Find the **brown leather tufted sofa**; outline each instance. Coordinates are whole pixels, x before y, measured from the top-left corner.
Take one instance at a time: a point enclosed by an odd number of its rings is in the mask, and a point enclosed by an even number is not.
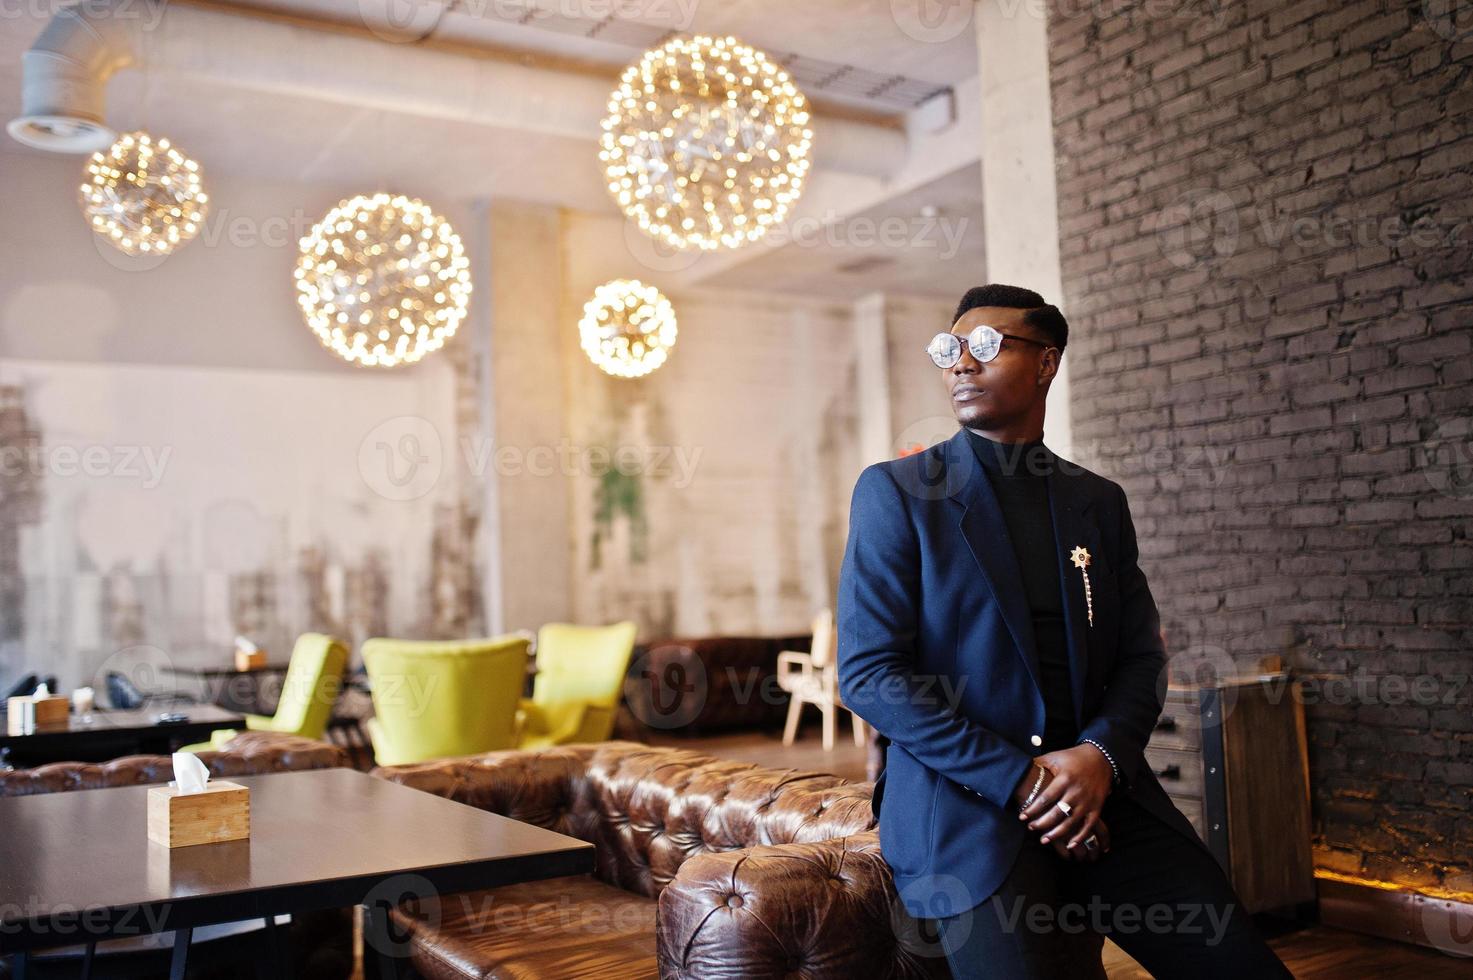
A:
[[[172,777],[172,758],[167,755],[134,755],[99,763],[61,762],[0,773],[0,796],[16,796],[168,782]],[[205,751],[198,754],[216,778],[347,766],[347,756],[340,748],[327,743],[275,732],[247,731],[237,735],[223,751]]]
[[[418,973],[430,978],[601,978],[749,978],[799,975],[808,978],[946,978],[945,959],[897,940],[898,902],[878,845],[871,809],[872,784],[850,782],[830,774],[765,768],[681,749],[617,741],[524,752],[511,751],[374,771],[384,778],[595,843],[595,874],[545,880],[406,904],[395,913],[395,922],[408,933],[411,961]]]

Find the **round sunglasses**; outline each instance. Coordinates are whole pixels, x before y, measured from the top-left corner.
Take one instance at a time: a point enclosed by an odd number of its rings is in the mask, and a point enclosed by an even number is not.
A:
[[[995,358],[999,352],[1004,339],[1019,341],[1048,349],[1053,346],[1030,338],[1003,333],[990,326],[983,324],[973,329],[966,339],[967,349],[978,362],[986,362]],[[943,369],[952,367],[960,360],[962,351],[962,338],[951,332],[942,332],[935,335],[927,346],[926,351],[936,366]]]

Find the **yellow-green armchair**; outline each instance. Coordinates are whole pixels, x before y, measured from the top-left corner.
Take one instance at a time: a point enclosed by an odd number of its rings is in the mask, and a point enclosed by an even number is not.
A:
[[[610,739],[638,628],[633,622],[625,621],[610,626],[589,627],[558,623],[546,624],[539,630],[536,653],[538,672],[534,681],[533,697],[520,703],[518,748],[530,749],[570,743],[604,741]]]
[[[323,738],[337,698],[349,657],[348,649],[339,639],[320,633],[303,633],[294,645],[275,714],[271,716],[247,714],[245,718],[247,730],[280,732],[315,739]],[[214,730],[210,742],[186,746],[183,751],[221,750],[238,732],[232,729]]]
[[[375,714],[366,725],[378,765],[398,765],[517,747],[515,737],[517,706],[526,676],[530,639],[524,635],[508,635],[491,638],[455,641],[411,641],[376,638],[365,641],[361,653],[369,677]]]

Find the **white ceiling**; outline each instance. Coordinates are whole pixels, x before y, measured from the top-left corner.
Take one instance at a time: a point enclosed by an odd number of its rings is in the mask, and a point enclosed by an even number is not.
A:
[[[193,80],[186,86],[174,86],[145,72],[128,70],[115,75],[107,89],[107,120],[116,131],[147,128],[166,133],[212,173],[270,180],[385,186],[407,191],[428,186],[440,194],[469,199],[505,196],[585,210],[611,211],[613,207],[590,147],[595,144],[522,131],[514,132],[306,99],[288,98],[244,88]],[[21,113],[21,56],[39,34],[47,19],[34,13],[0,21],[0,119],[9,120]],[[17,143],[0,132],[6,152],[53,156]]]
[[[969,20],[970,3],[931,0],[586,0],[216,0],[217,4],[340,23],[404,43],[453,43],[562,59],[608,70],[611,75],[671,33],[731,34],[766,51],[789,68],[814,103],[884,113],[911,108],[925,96],[977,75],[976,46]]]
[[[713,285],[744,289],[760,288],[850,298],[869,292],[915,293],[953,297],[984,281],[985,256],[980,194],[981,182],[980,164],[960,169],[918,189],[841,220],[824,229],[804,229],[800,222],[791,240],[706,280]]]
[[[390,187],[407,193],[449,195],[461,200],[508,197],[597,213],[613,213],[590,142],[391,113],[204,83],[184,87],[128,70],[108,85],[108,122],[118,130],[147,127],[163,131],[214,172],[273,180]],[[431,46],[490,47],[530,62],[566,64],[612,77],[644,48],[627,42],[651,23],[664,29],[733,34],[761,47],[863,69],[865,78],[896,75],[941,88],[975,76],[975,39],[970,27],[937,44],[915,39],[915,24],[892,13],[904,0],[538,0],[540,9],[619,12],[589,39],[587,17],[574,24],[533,14],[524,25],[507,16],[526,9],[530,0],[454,0],[455,9],[414,26],[415,5],[408,8],[412,34],[430,23]],[[809,241],[751,251],[751,257],[713,277],[713,285],[846,295],[860,287],[949,296],[978,280],[982,262],[980,176],[969,166],[849,219],[835,234],[812,229]],[[232,0],[215,6],[266,8],[302,19],[351,18],[348,27],[385,37],[385,27],[372,16],[388,3],[433,4],[437,0]],[[0,19],[0,118],[9,119],[20,113],[20,60],[46,21],[45,4],[36,4],[23,15]],[[896,218],[909,221],[907,245],[866,244],[865,223],[894,230]],[[873,116],[885,100],[855,98],[834,88],[828,101]],[[917,216],[925,204],[941,209],[931,225]],[[6,153],[39,154],[3,137]]]

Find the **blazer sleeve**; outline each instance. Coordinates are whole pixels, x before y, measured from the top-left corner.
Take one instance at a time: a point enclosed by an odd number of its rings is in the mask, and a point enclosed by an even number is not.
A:
[[[1158,610],[1145,576],[1138,563],[1138,543],[1125,492],[1118,486],[1120,561],[1119,569],[1120,609],[1119,651],[1097,714],[1086,723],[1079,739],[1091,739],[1105,746],[1118,767],[1120,781],[1128,787],[1133,782],[1145,748],[1162,709],[1166,683],[1166,661]]]
[[[876,463],[862,472],[852,495],[848,536],[840,577],[837,607],[839,693],[845,705],[926,766],[1003,807],[1032,764],[1032,757],[999,735],[958,713],[935,694],[935,684],[926,684],[913,672],[921,602],[919,545],[900,488],[886,470]]]

